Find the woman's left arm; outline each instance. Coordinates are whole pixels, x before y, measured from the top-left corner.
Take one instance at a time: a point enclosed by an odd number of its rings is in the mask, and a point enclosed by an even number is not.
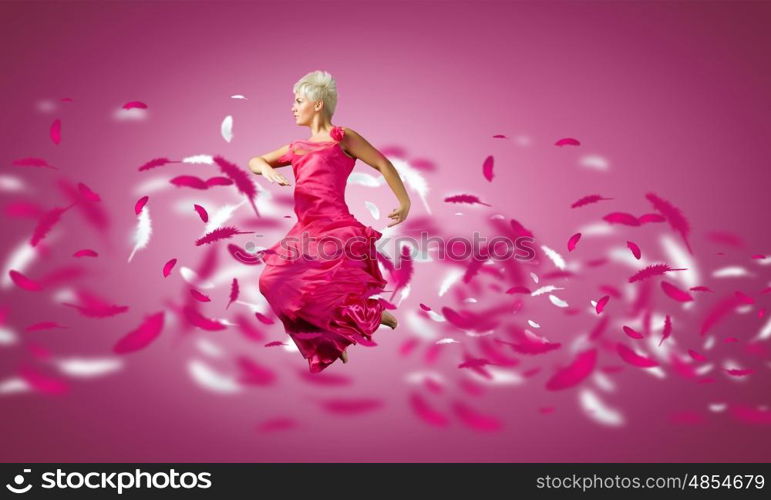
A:
[[[411,202],[404,185],[396,169],[390,161],[359,134],[352,129],[345,127],[342,142],[347,152],[351,155],[361,160],[381,173],[399,201],[400,207],[394,210],[387,216],[394,220],[388,227],[401,223],[405,220],[410,210]]]

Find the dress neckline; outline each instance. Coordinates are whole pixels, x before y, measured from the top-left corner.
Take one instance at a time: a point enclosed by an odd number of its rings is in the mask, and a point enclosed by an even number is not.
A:
[[[305,140],[301,139],[294,142],[304,142],[314,144],[321,144],[335,142],[339,142],[339,141],[332,139],[333,140],[321,141],[317,141]],[[336,129],[342,128],[343,127],[336,126],[331,128],[330,131],[334,131]]]

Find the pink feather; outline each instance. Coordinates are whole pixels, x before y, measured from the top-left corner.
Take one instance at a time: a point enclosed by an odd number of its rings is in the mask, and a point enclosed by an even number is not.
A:
[[[148,107],[145,103],[138,101],[132,101],[125,103],[122,107],[122,108],[127,110],[136,108],[141,109],[147,109]]]
[[[627,245],[633,254],[635,258],[639,260],[641,257],[641,253],[640,249],[638,245],[631,241],[627,241]]]
[[[160,334],[162,330],[164,322],[164,312],[162,311],[146,317],[137,329],[130,332],[120,339],[115,345],[113,349],[115,353],[124,354],[143,349],[155,340]]]
[[[254,201],[257,195],[257,192],[254,184],[248,174],[234,164],[229,162],[220,156],[216,156],[212,159],[217,163],[223,173],[228,177],[234,181],[239,191],[246,196],[257,216],[261,217]]]
[[[640,224],[639,220],[634,215],[626,213],[620,212],[615,212],[607,214],[602,218],[609,223],[615,224],[619,224],[633,226],[639,226]]]
[[[605,306],[611,297],[609,295],[605,295],[600,299],[598,300],[596,305],[595,308],[597,314],[599,314],[603,311]]]
[[[57,328],[67,329],[68,327],[60,325],[56,322],[47,321],[43,321],[30,325],[25,328],[26,331],[36,331]]]
[[[616,347],[619,355],[624,361],[631,365],[639,367],[651,367],[658,366],[659,363],[651,359],[640,355],[622,343],[618,343]]]
[[[14,284],[20,288],[29,291],[39,291],[43,290],[43,286],[37,281],[31,279],[27,277],[23,274],[19,272],[14,270],[10,270],[9,275]]]
[[[683,268],[672,268],[668,265],[664,264],[654,264],[647,267],[636,273],[628,279],[630,283],[643,280],[652,277],[661,275],[669,271],[687,270]]]
[[[81,249],[74,253],[72,257],[82,257],[86,256],[93,257],[97,257],[98,253],[91,249]]]
[[[226,309],[235,301],[238,299],[239,293],[239,286],[238,282],[236,278],[233,278],[231,286],[231,288],[228,305],[227,303],[226,308]]]
[[[177,258],[173,258],[166,262],[166,263],[163,268],[163,275],[164,277],[168,277],[171,272],[177,261]]]
[[[626,335],[632,338],[636,339],[640,339],[644,338],[644,335],[643,335],[639,332],[623,324],[622,328]]]
[[[226,239],[238,234],[246,234],[253,233],[253,231],[240,231],[236,228],[231,226],[226,226],[215,229],[196,241],[196,246],[200,246],[204,244],[208,244],[219,240]]]
[[[566,146],[564,145],[579,146],[581,142],[576,139],[572,138],[562,138],[555,143],[556,146]]]
[[[44,167],[58,170],[58,168],[47,163],[47,161],[41,158],[33,157],[27,157],[13,160],[12,165],[19,166],[23,166]]]
[[[483,175],[487,181],[492,182],[493,177],[494,175],[493,171],[494,163],[494,159],[492,155],[489,155],[484,161],[482,169],[483,171]]]
[[[574,233],[576,234],[572,235],[568,242],[567,246],[569,251],[573,251],[580,239],[582,235],[581,233]]]
[[[597,350],[593,348],[578,354],[573,362],[568,366],[558,371],[550,378],[546,384],[547,390],[560,390],[575,386],[591,374],[596,364],[597,354]]]
[[[544,338],[513,328],[509,328],[509,333],[517,342],[513,343],[495,339],[499,342],[510,345],[514,351],[524,354],[532,355],[545,353],[559,348],[562,343],[553,343]]]
[[[637,218],[640,224],[655,223],[665,222],[666,218],[659,214],[653,213],[646,213]]]
[[[461,401],[456,400],[452,404],[452,409],[456,416],[460,418],[461,422],[468,427],[480,431],[499,431],[502,427],[502,422],[498,419],[492,416],[483,414]]]
[[[87,317],[102,318],[109,317],[128,312],[129,306],[124,306],[113,304],[84,290],[77,290],[76,293],[80,304],[62,303],[63,305],[77,309],[83,315]]]
[[[89,201],[96,202],[100,202],[101,200],[100,196],[92,191],[88,186],[83,183],[78,183],[78,188],[81,195],[85,199]]]
[[[613,200],[613,198],[605,198],[600,195],[594,194],[596,195],[590,195],[582,197],[571,205],[571,208],[576,208],[601,201],[606,200]]]
[[[671,319],[669,315],[666,315],[661,339],[658,345],[660,346],[664,340],[665,340],[670,337],[670,336],[672,332],[672,326]]]
[[[205,190],[208,189],[206,182],[196,176],[182,175],[173,178],[168,181],[177,187],[188,187],[201,190]]]
[[[383,406],[383,402],[379,399],[365,398],[333,398],[321,401],[322,407],[327,411],[333,413],[345,415],[352,415],[364,413],[378,409]]]
[[[75,204],[64,207],[57,207],[43,214],[39,220],[34,230],[30,243],[34,248],[59,221],[62,214],[71,208]]]
[[[238,314],[235,318],[235,321],[238,327],[242,334],[250,340],[255,341],[260,341],[264,340],[265,336],[262,331],[252,324],[251,320],[246,316],[242,314]]]
[[[276,380],[276,376],[272,371],[244,356],[238,356],[238,363],[241,370],[241,375],[238,381],[248,384],[261,386],[272,385]]]
[[[411,247],[406,245],[402,247],[400,254],[401,256],[399,263],[399,268],[394,268],[391,274],[394,284],[394,289],[389,300],[392,300],[397,291],[407,285],[410,281],[414,270],[411,254]]]
[[[209,302],[212,300],[208,296],[192,288],[189,290],[194,299],[199,301],[200,302]]]
[[[435,410],[417,393],[413,392],[409,398],[410,405],[414,413],[425,422],[434,426],[441,427],[446,427],[449,423],[449,419],[439,412]]]
[[[144,196],[138,200],[135,204],[135,215],[139,215],[142,209],[149,199],[149,196]]]
[[[198,214],[200,218],[204,223],[208,222],[208,214],[204,207],[201,206],[197,204],[194,204],[194,209]]]
[[[211,331],[217,331],[226,329],[226,326],[219,322],[206,317],[192,307],[190,306],[184,306],[183,312],[189,323],[204,330]]]
[[[205,183],[207,187],[220,186],[229,186],[234,184],[233,180],[226,177],[216,176],[218,177],[212,177],[206,180]]]
[[[660,285],[665,294],[674,300],[680,302],[685,302],[694,301],[693,297],[687,292],[667,282],[662,280]]]
[[[61,140],[61,119],[55,119],[51,126],[49,134],[52,141],[56,145],[60,144]]]
[[[465,194],[461,194],[457,195],[451,196],[444,198],[445,202],[457,203],[480,204],[487,206],[493,206],[479,200],[479,198],[473,195]]]
[[[149,161],[142,165],[137,169],[140,171],[144,171],[171,163],[180,163],[177,161],[168,159],[168,158],[163,157],[161,158],[156,158]]]
[[[666,218],[673,229],[680,233],[690,253],[693,253],[688,240],[688,235],[690,231],[690,226],[687,220],[683,215],[680,209],[676,207],[669,202],[659,197],[653,193],[649,193],[645,196],[653,205],[655,209],[662,213]]]

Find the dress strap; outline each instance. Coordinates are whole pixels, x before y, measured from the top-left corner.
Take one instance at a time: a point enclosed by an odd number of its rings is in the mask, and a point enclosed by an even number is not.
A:
[[[336,126],[331,129],[330,134],[331,138],[335,141],[338,142],[342,141],[342,140],[344,136],[344,132],[343,127],[339,126]]]

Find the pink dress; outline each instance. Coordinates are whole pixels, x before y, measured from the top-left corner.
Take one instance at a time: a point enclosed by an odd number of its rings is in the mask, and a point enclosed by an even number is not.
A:
[[[338,359],[345,348],[351,344],[375,345],[370,337],[380,324],[383,303],[369,296],[382,292],[387,284],[378,267],[375,244],[383,234],[359,222],[349,211],[344,199],[346,183],[356,160],[345,153],[340,144],[344,134],[342,126],[331,129],[332,141],[316,142],[300,140],[291,143],[288,152],[279,161],[291,161],[295,179],[294,194],[294,210],[298,220],[283,239],[264,252],[265,267],[259,279],[260,290],[309,364],[310,373],[319,372]]]

